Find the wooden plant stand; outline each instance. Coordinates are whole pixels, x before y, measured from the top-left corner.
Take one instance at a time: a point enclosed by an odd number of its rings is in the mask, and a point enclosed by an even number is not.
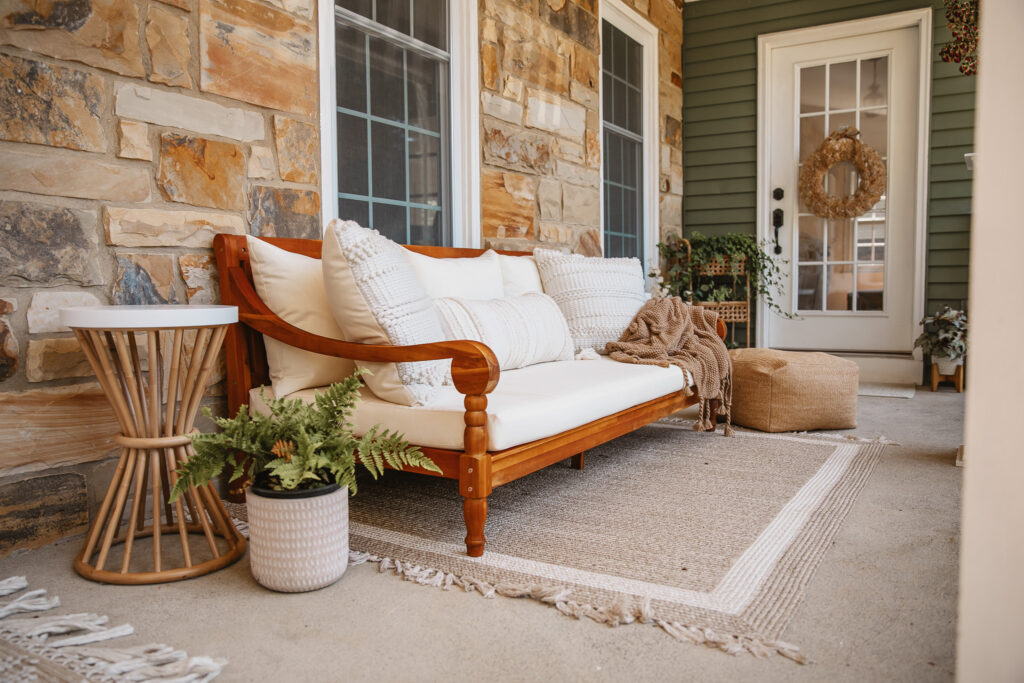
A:
[[[100,582],[120,584],[148,584],[175,581],[199,576],[229,565],[243,556],[247,540],[237,531],[212,485],[191,489],[172,504],[168,496],[177,478],[177,467],[193,453],[189,435],[229,325],[237,321],[236,306],[98,306],[61,309],[61,323],[73,329],[119,421],[122,433],[114,439],[123,447],[116,470],[73,568],[83,577]],[[137,539],[152,537],[152,563],[133,553]],[[163,360],[168,350],[162,346],[161,331],[170,348],[169,367],[165,378]],[[189,536],[200,535],[206,539],[195,549]],[[120,562],[110,561],[120,548]],[[136,337],[145,334],[145,347]]]
[[[938,367],[938,363],[932,363],[931,368],[931,391],[937,391],[939,383],[943,381],[953,382],[958,393],[963,393],[963,364],[957,366],[953,375],[944,375],[939,373]]]

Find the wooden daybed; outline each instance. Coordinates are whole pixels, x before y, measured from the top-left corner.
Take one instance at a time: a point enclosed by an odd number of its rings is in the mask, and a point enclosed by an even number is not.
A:
[[[359,361],[395,362],[451,359],[453,384],[464,397],[464,451],[422,447],[441,469],[441,477],[458,480],[467,534],[465,539],[468,556],[482,556],[485,543],[484,528],[487,515],[487,497],[494,488],[571,457],[574,467],[583,468],[583,452],[698,402],[698,397],[677,391],[552,436],[494,452],[487,452],[487,396],[499,382],[499,365],[492,351],[482,343],[466,340],[406,346],[376,345],[345,342],[308,333],[285,322],[266,306],[254,289],[245,236],[220,234],[213,240],[223,304],[238,306],[240,322],[229,329],[225,343],[228,413],[233,415],[242,404],[248,404],[250,389],[270,383],[262,334],[307,351]],[[275,238],[262,238],[274,246],[310,257],[321,258],[321,240]],[[480,256],[485,250],[477,249],[407,246],[410,250],[437,258],[463,258]],[[718,335],[725,338],[725,324],[718,320]],[[526,255],[522,252],[502,251],[510,255]],[[232,490],[233,497],[242,491]]]

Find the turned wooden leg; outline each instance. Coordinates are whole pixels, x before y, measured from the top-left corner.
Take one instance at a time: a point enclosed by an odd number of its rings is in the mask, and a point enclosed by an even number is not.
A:
[[[465,540],[468,555],[472,557],[479,557],[483,555],[485,543],[484,529],[487,515],[487,498],[464,498],[463,507],[464,518],[467,532]]]
[[[585,450],[571,457],[570,465],[573,469],[582,470],[584,469]]]
[[[940,378],[937,365],[933,363],[931,367],[931,391],[933,392],[937,391]]]
[[[955,387],[958,393],[963,393],[963,366],[961,365],[956,368],[954,376],[954,381]]]

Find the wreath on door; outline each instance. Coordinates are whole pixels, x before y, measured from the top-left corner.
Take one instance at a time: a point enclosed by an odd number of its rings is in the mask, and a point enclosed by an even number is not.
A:
[[[798,187],[800,199],[815,215],[826,218],[852,218],[862,215],[876,204],[886,189],[886,172],[884,164],[875,150],[858,139],[859,131],[853,127],[830,134],[816,151],[805,161],[799,177]],[[842,161],[850,161],[855,167],[859,176],[858,188],[852,196],[842,198],[827,195],[824,189],[823,180],[829,169]]]

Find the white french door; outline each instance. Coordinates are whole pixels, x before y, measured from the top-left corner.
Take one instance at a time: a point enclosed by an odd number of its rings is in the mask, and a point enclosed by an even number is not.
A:
[[[759,236],[780,245],[784,290],[776,300],[792,319],[761,310],[763,345],[776,348],[883,353],[911,353],[922,301],[924,184],[925,102],[923,82],[928,70],[922,67],[922,23],[879,31],[879,19],[770,35],[761,39],[763,111],[759,189]],[[879,201],[865,213],[855,218],[828,219],[814,215],[800,200],[797,183],[801,165],[831,132],[858,128],[861,140],[879,153],[887,169],[887,188]],[[823,185],[827,195],[847,196],[857,191],[858,171],[847,161],[830,168]]]

